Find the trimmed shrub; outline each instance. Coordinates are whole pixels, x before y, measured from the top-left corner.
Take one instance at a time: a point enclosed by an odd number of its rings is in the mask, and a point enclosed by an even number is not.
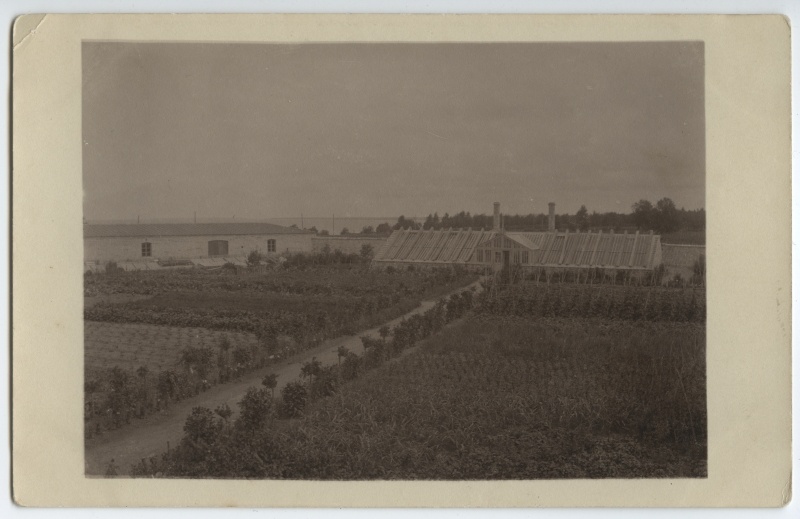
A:
[[[305,408],[308,400],[308,393],[305,387],[301,382],[293,381],[286,385],[281,392],[283,401],[283,409],[287,416],[292,417],[299,416]]]

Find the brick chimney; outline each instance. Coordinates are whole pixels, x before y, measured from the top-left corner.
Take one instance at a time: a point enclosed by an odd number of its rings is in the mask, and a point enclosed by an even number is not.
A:
[[[495,231],[499,231],[500,229],[500,203],[498,202],[494,202],[493,225],[493,230]]]
[[[549,206],[548,227],[548,231],[555,231],[556,228],[555,223],[555,203],[551,202],[547,205]]]

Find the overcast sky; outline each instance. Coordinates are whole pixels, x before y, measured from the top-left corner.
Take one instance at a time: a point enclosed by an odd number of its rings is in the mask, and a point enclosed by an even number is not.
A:
[[[702,42],[594,43],[388,44],[235,44],[87,42],[83,44],[84,215],[88,220],[176,218],[231,217],[241,220],[294,216],[391,216],[466,211],[489,214],[494,200],[508,213],[547,212],[547,201],[557,202],[557,212],[574,212],[584,203],[590,210],[627,212],[636,200],[669,197],[686,209],[705,207],[704,63]]]

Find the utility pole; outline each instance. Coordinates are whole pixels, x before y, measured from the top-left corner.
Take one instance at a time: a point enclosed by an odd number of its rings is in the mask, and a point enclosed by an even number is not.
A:
[[[197,223],[196,216],[196,210],[194,213],[194,221],[195,225]]]
[[[335,234],[335,215],[332,214],[332,229],[330,234],[333,235]]]
[[[303,214],[301,211],[301,229],[304,229],[304,223]]]

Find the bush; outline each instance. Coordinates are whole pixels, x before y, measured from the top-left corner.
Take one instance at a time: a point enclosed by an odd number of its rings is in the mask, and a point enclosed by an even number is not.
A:
[[[131,414],[133,409],[134,396],[132,390],[132,383],[128,372],[120,368],[115,366],[112,370],[109,382],[110,390],[107,397],[106,406],[111,414],[114,425],[118,427],[124,422],[129,423]]]
[[[237,366],[236,367],[240,369],[249,367],[253,359],[251,352],[247,349],[241,346],[240,346],[233,350],[233,359]]]
[[[338,385],[337,366],[327,366],[320,369],[314,378],[311,383],[311,398],[313,399],[326,397],[335,393]]]
[[[361,258],[365,263],[369,263],[372,259],[374,255],[374,251],[373,247],[369,244],[364,244],[361,246],[360,253]]]
[[[266,389],[259,389],[251,387],[242,399],[238,404],[241,410],[240,415],[236,422],[236,426],[241,429],[251,432],[263,427],[273,414],[273,404],[270,392]]]
[[[295,417],[300,415],[306,406],[308,398],[308,393],[305,387],[302,383],[295,381],[289,383],[282,389],[281,393],[283,401],[283,409],[286,415],[290,417]]]
[[[381,346],[383,341],[374,338],[366,335],[360,337],[365,353],[370,349],[374,349]]]
[[[366,369],[372,369],[376,368],[382,364],[384,361],[383,347],[379,348],[372,348],[368,350],[364,353],[363,360],[364,365]]]
[[[215,409],[215,413],[222,418],[226,422],[229,420],[233,413],[231,409],[226,402]]]
[[[160,399],[166,402],[177,397],[178,393],[178,378],[176,373],[170,369],[159,373],[157,387]]]
[[[119,268],[115,261],[108,261],[105,266],[105,273],[111,275],[117,275],[121,274],[125,272],[120,266]]]
[[[181,351],[181,362],[187,370],[196,372],[201,381],[206,379],[213,364],[214,356],[214,351],[207,347],[200,347],[198,348],[190,346]]]
[[[221,429],[220,423],[216,418],[211,410],[205,407],[194,407],[191,414],[187,418],[183,429],[189,439],[194,442],[202,442],[206,444],[212,444],[217,438]]]
[[[252,250],[249,254],[247,258],[247,262],[248,266],[256,266],[260,265],[263,258],[261,253],[256,250]]]
[[[262,385],[266,388],[270,390],[273,397],[274,397],[274,390],[277,386],[277,374],[272,373],[265,376],[262,380]]]
[[[322,370],[322,365],[320,361],[316,359],[317,358],[313,356],[311,360],[304,363],[301,368],[301,376],[304,378],[309,377],[312,381],[318,377]]]
[[[361,357],[352,352],[348,351],[344,356],[344,360],[341,365],[341,370],[340,372],[343,380],[352,380],[358,377],[362,361]]]

